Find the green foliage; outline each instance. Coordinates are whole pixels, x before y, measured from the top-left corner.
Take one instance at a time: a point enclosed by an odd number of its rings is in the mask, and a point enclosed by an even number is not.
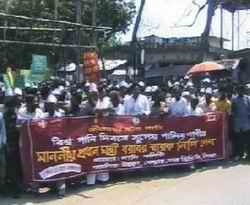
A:
[[[125,33],[130,25],[132,24],[133,18],[135,14],[135,6],[134,1],[108,0],[100,0],[98,6],[97,17],[98,21],[98,25],[104,24],[104,25],[112,27],[114,32],[121,32]]]
[[[97,22],[97,26],[107,26],[112,27],[112,32],[107,37],[107,42],[111,37],[111,43],[117,33],[125,33],[133,22],[133,19],[136,12],[135,4],[135,0],[97,0],[97,14],[96,18]],[[16,64],[20,67],[29,67],[30,65],[32,53],[46,55],[50,58],[50,64],[53,64],[66,57],[71,59],[75,57],[75,51],[71,51],[75,49],[50,48],[31,46],[20,46],[4,45],[0,52],[0,61],[7,58],[9,62]],[[37,18],[55,19],[55,0],[8,0],[9,3],[8,8],[8,13],[16,15],[22,15]],[[7,30],[7,39],[11,40],[28,41],[50,42],[55,43],[61,43],[74,44],[76,41],[76,32],[50,32],[46,31],[40,32],[21,31]],[[75,0],[58,0],[58,20],[64,20],[74,22],[76,22],[76,15]],[[92,12],[93,0],[82,0],[82,23],[90,25],[92,24]],[[46,25],[46,24],[34,22],[35,23],[20,21],[9,21],[8,25],[23,27],[55,27],[55,24]],[[91,40],[91,33],[84,32],[81,34],[82,44],[90,44]],[[5,7],[7,0],[0,0],[0,12],[6,12]],[[98,44],[103,43],[103,39],[98,34]],[[0,30],[0,38],[3,39],[3,32]],[[4,21],[0,20],[2,26]]]

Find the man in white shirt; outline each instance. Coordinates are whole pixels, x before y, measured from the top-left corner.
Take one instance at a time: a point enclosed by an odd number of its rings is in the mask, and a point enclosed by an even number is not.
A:
[[[119,92],[115,91],[113,91],[110,93],[110,97],[112,105],[112,113],[116,115],[125,115],[125,111],[124,106],[121,102],[121,98],[120,97]]]
[[[51,117],[56,117],[54,118],[60,117],[64,117],[65,115],[65,111],[61,109],[58,109],[57,106],[58,101],[56,97],[53,95],[49,95],[48,99],[47,100],[46,107],[45,105],[46,109],[46,113],[44,113],[44,118]]]
[[[199,107],[198,108],[199,101],[196,97],[192,97],[191,102],[191,109],[189,113],[188,112],[188,116],[201,116],[203,114],[203,110]]]
[[[106,95],[106,91],[105,88],[101,87],[99,87],[98,90],[98,99],[96,105],[96,109],[95,107],[96,112],[101,114],[103,116],[108,116],[110,111],[111,111],[112,107],[112,104],[109,96]]]
[[[125,103],[123,102],[129,97],[128,92],[128,88],[129,90],[130,86],[126,81],[122,81],[119,85],[120,99],[121,97],[121,103]]]
[[[149,100],[148,99],[145,95],[141,94],[141,91],[139,86],[138,85],[134,85],[133,92],[131,96],[126,99],[125,98],[124,104],[125,110],[125,114],[130,115],[148,115],[151,113],[150,104]]]
[[[181,93],[180,91],[176,91],[174,95],[175,95],[175,100],[176,100],[171,106],[170,104],[169,113],[171,116],[180,117],[186,116],[189,112],[188,113],[188,108],[186,100],[181,97]]]
[[[192,98],[190,92],[188,91],[184,91],[182,94],[183,99],[185,100],[187,105],[188,113],[190,113],[192,109],[191,106],[191,102]]]
[[[98,113],[105,117],[109,115],[110,111],[111,111],[113,106],[111,102],[110,97],[107,96],[105,91],[104,87],[99,87],[98,90],[98,97],[95,109],[97,113]],[[89,185],[93,185],[96,183],[96,179],[97,180],[101,182],[105,182],[109,181],[110,177],[109,172],[103,172],[105,173],[101,173],[95,174],[96,173],[87,174],[87,184]]]
[[[205,97],[204,95],[201,99],[200,97],[200,102],[198,106],[199,107],[203,110],[204,113],[213,112],[216,110],[216,106],[214,102],[215,101],[213,97],[212,89],[211,88],[207,88],[205,92]]]
[[[23,122],[29,120],[35,119],[35,120],[39,119],[44,118],[44,112],[39,108],[35,105],[35,96],[30,94],[26,96],[26,104],[24,104],[18,109],[17,113],[17,117],[18,121]]]

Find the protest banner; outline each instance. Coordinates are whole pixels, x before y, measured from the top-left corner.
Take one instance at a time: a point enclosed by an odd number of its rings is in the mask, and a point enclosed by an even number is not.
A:
[[[65,180],[81,176],[90,173],[97,173],[107,171],[123,171],[148,168],[151,167],[159,167],[181,165],[225,159],[226,155],[226,119],[224,114],[220,113],[213,113],[213,114],[197,117],[172,118],[151,116],[138,118],[126,116],[122,117],[107,117],[103,118],[85,117],[49,119],[37,121],[32,121],[24,125],[21,131],[21,153],[25,183],[38,182],[45,183],[65,179]]]

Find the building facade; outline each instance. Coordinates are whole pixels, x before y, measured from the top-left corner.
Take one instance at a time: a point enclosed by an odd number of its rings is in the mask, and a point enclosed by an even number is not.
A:
[[[154,35],[150,35],[152,36],[147,36],[138,40],[137,57],[137,62],[136,66],[138,70],[143,71],[137,73],[142,73],[142,77],[149,78],[152,76],[157,77],[157,76],[161,77],[164,72],[164,78],[171,76],[182,76],[195,64],[202,62],[203,60],[200,47],[201,37],[171,38],[164,38]],[[128,59],[128,67],[133,65],[133,55],[135,52],[131,49],[129,41],[127,44],[108,50],[105,54],[105,59]],[[213,36],[209,38],[209,46],[210,44],[209,52],[206,59],[217,59],[223,54],[229,52],[220,48],[220,38],[214,37]],[[144,54],[143,58],[141,54]]]

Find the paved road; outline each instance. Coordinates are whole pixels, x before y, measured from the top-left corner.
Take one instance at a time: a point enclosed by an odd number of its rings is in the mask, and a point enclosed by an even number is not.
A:
[[[231,163],[221,164],[216,163],[196,170],[192,172],[188,169],[180,168],[155,169],[150,171],[139,172],[127,174],[117,174],[109,184],[105,185],[99,185],[92,187],[83,186],[70,188],[67,195],[64,199],[58,199],[49,192],[37,197],[30,195],[24,195],[21,199],[17,200],[5,198],[0,198],[0,205],[30,205],[34,204],[51,205],[134,205],[209,205],[250,205],[250,164],[233,164]]]

